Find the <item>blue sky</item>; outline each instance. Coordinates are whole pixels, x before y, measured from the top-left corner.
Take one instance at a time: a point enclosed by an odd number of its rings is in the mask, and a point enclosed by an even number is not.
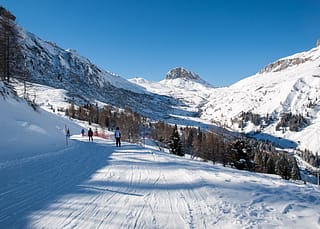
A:
[[[203,79],[216,86],[228,86],[243,78],[253,75],[269,63],[286,56],[313,48],[320,37],[320,0],[314,0],[176,0],[30,0],[26,1],[16,0],[0,0],[0,4],[12,12],[17,18],[17,22],[27,30],[46,40],[52,41],[65,49],[70,48],[74,49],[97,65],[124,78],[142,77],[149,80],[158,81],[162,80],[171,68],[181,66],[199,74]]]

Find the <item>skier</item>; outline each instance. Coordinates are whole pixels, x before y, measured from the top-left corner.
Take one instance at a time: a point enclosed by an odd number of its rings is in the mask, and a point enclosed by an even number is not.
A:
[[[90,138],[93,143],[93,132],[91,128],[89,128],[88,133],[89,141],[90,143]]]
[[[65,125],[66,139],[66,145],[68,145],[68,140],[70,137],[70,132],[69,127],[68,129]]]
[[[116,146],[119,147],[121,146],[121,140],[120,142],[121,137],[121,133],[119,129],[119,127],[117,127],[115,132]]]
[[[69,128],[67,128],[66,135],[67,138],[71,137],[70,136],[70,132]]]
[[[86,135],[85,134],[85,130],[83,128],[81,131],[82,136]]]

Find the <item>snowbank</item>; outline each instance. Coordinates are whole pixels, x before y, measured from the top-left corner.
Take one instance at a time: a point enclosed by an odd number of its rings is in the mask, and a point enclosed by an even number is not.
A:
[[[4,97],[0,97],[0,104],[1,110],[0,115],[2,135],[0,139],[0,163],[7,161],[35,155],[59,150],[66,147],[65,127],[70,129],[71,133],[80,133],[81,127],[75,124],[69,120],[50,113],[39,108],[36,111],[23,100],[10,96]]]

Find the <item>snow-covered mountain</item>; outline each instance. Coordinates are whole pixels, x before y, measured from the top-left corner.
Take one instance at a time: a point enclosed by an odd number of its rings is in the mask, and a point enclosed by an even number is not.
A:
[[[266,66],[255,75],[244,79],[228,87],[220,88],[214,88],[206,83],[199,82],[199,76],[195,77],[186,77],[182,74],[177,74],[177,69],[172,70],[173,74],[168,76],[165,80],[158,82],[151,82],[141,79],[132,79],[131,81],[154,93],[168,95],[183,101],[192,109],[204,120],[228,127],[238,132],[248,132],[257,131],[260,133],[257,137],[277,141],[282,147],[298,147],[311,150],[315,153],[320,151],[320,103],[320,48],[319,46],[308,51],[296,54],[279,60]],[[282,129],[276,132],[276,126],[279,122],[283,114],[290,112],[293,114],[300,114],[308,120],[308,126],[301,128],[298,132],[294,132],[287,129]],[[246,122],[244,128],[239,129],[239,121],[243,112],[251,112],[258,115],[262,121],[260,125],[254,125]],[[271,117],[273,121],[267,124],[264,122],[267,117]],[[238,118],[238,122],[234,121]]]
[[[53,88],[65,90],[66,94],[65,98],[78,104],[82,104],[90,102],[98,102],[110,104],[120,107],[127,106],[145,116],[155,119],[163,119],[169,122],[184,125],[206,126],[214,124],[221,125],[237,132],[242,131],[246,132],[257,131],[261,133],[255,137],[271,139],[279,142],[282,146],[306,148],[316,152],[320,152],[320,135],[319,131],[320,115],[320,88],[320,47],[284,58],[266,66],[255,75],[242,80],[229,87],[221,88],[216,88],[206,82],[197,74],[180,67],[170,70],[163,81],[157,82],[151,82],[138,77],[128,81],[121,77],[99,68],[73,50],[64,50],[53,43],[44,41],[35,35],[24,30],[18,26],[20,35],[20,45],[25,57],[25,67],[27,71],[28,81]],[[302,115],[309,124],[302,127],[296,133],[285,128],[275,130],[282,115],[289,112],[293,114]],[[239,128],[239,121],[245,117],[240,117],[243,112],[250,112],[259,116],[262,122],[258,125],[247,123]]]
[[[113,133],[108,131],[106,139],[94,137],[94,143],[89,143],[87,138],[80,135],[81,128],[88,128],[87,123],[69,119],[57,112],[53,114],[42,109],[51,106],[67,106],[69,100],[77,103],[92,102],[108,103],[120,106],[128,106],[155,119],[162,118],[181,124],[209,125],[213,118],[239,131],[238,126],[230,121],[246,110],[266,116],[266,111],[275,121],[265,125],[260,137],[281,135],[302,146],[316,149],[319,142],[319,48],[275,62],[259,73],[227,88],[215,88],[201,80],[200,76],[181,68],[171,70],[165,79],[158,83],[136,78],[128,82],[122,78],[98,68],[87,59],[71,50],[64,50],[20,29],[23,36],[21,46],[26,57],[26,64],[29,74],[28,92],[35,94],[34,98],[41,107],[35,110],[15,94],[12,88],[0,81],[0,117],[3,136],[0,141],[0,228],[139,228],[319,228],[319,206],[320,193],[317,186],[309,182],[284,180],[277,176],[236,170],[158,151],[152,140],[145,139],[144,146],[123,142],[121,149],[114,146]],[[310,124],[299,132],[281,131],[272,132],[277,121],[283,111],[303,112]],[[248,124],[243,130],[249,131],[260,127]],[[16,89],[19,95],[23,90],[23,85],[18,83]],[[71,138],[66,138],[66,128],[70,128]]]
[[[181,87],[185,87],[184,82],[190,82],[197,83],[201,85],[203,85],[207,87],[213,87],[209,83],[205,81],[197,74],[186,69],[181,67],[176,67],[178,68],[171,69],[167,74],[165,78],[168,82],[173,82],[169,80],[178,81],[174,83],[176,84],[174,85]]]
[[[320,150],[319,141],[320,143],[320,47],[316,47],[308,51],[296,54],[279,60],[265,67],[258,73],[253,76],[244,79],[226,88],[221,88],[217,89],[210,95],[209,102],[203,106],[203,111],[201,115],[202,119],[214,119],[226,124],[239,131],[238,125],[232,124],[231,119],[240,116],[242,112],[251,112],[259,115],[264,118],[271,117],[273,121],[268,125],[257,126],[249,125],[243,129],[247,132],[257,130],[272,136],[275,136],[295,142],[302,149],[306,148],[318,153]],[[291,112],[293,114],[300,114],[308,120],[309,125],[301,129],[297,132],[287,130],[289,129],[276,131],[276,125],[278,124],[282,114]]]
[[[171,110],[171,104],[183,104],[175,99],[150,93],[136,84],[134,84],[119,76],[104,70],[90,62],[87,58],[83,57],[74,50],[70,49],[64,50],[52,42],[44,41],[35,35],[17,26],[21,38],[19,43],[25,58],[24,69],[25,67],[28,82],[47,86],[58,89],[63,89],[67,91],[67,97],[69,101],[77,104],[94,103],[98,101],[106,104],[110,104],[119,107],[123,107],[128,106],[134,110],[148,117],[153,117],[157,119],[163,118],[163,110]]]
[[[27,81],[32,82],[31,89],[40,88],[33,84],[39,84],[53,88],[66,90],[66,97],[68,101],[78,104],[101,102],[119,107],[123,107],[127,106],[145,116],[154,119],[160,119],[180,124],[185,124],[184,117],[198,117],[199,113],[198,105],[206,102],[207,93],[204,93],[198,96],[198,92],[207,87],[212,87],[210,84],[204,81],[196,74],[181,68],[174,69],[168,72],[166,80],[161,81],[163,85],[174,86],[166,91],[161,93],[157,90],[153,91],[137,84],[138,79],[129,81],[119,76],[104,70],[95,65],[72,49],[64,50],[52,42],[43,41],[42,39],[18,26],[20,37],[20,45],[24,54],[26,63],[25,64],[28,74]],[[189,97],[194,99],[191,107],[188,100],[184,99],[185,95],[185,88],[190,88],[190,93]],[[188,123],[192,125],[207,125],[198,120],[193,121],[188,118]],[[178,96],[180,90],[181,97]]]
[[[23,100],[17,97],[14,92],[0,81],[0,114],[1,126],[4,136],[0,140],[0,228],[178,228],[224,228],[228,229],[253,228],[319,228],[320,192],[317,185],[300,181],[285,180],[275,175],[256,173],[232,169],[216,164],[202,162],[159,151],[152,141],[146,140],[144,146],[123,142],[121,148],[115,146],[112,132],[108,132],[109,137],[105,139],[94,136],[94,142],[88,142],[87,138],[80,135],[81,128],[86,125],[84,122],[77,125],[67,118],[44,111],[40,108],[36,111]],[[71,129],[71,137],[66,145],[65,126]],[[62,98],[64,91],[58,90],[56,96]]]
[[[165,77],[165,79],[159,82],[154,82],[150,81],[140,78],[135,78],[128,80],[138,85],[155,94],[166,95],[177,99],[183,102],[184,107],[179,107],[184,110],[188,110],[194,112],[195,116],[199,116],[201,107],[208,102],[211,92],[214,87],[207,82],[200,78],[201,77],[197,74],[187,70],[181,67],[177,67],[169,71]]]

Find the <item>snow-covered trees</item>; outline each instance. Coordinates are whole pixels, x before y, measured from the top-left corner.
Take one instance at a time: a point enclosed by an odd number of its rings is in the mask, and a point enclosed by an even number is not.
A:
[[[279,121],[276,126],[276,131],[285,130],[285,128],[287,128],[291,131],[299,132],[301,129],[309,125],[308,119],[307,119],[301,114],[294,114],[291,112],[287,113],[282,113]],[[249,122],[253,123],[256,126],[260,126],[260,130],[261,129],[267,126],[273,122],[274,122],[273,117],[268,114],[265,115],[267,116],[262,116],[258,114],[255,114],[250,111],[247,112],[241,112],[240,116],[237,118],[231,119],[232,124],[233,123],[238,123],[238,127],[241,129],[245,128]]]
[[[319,156],[318,152],[313,153],[312,151],[306,149],[303,151],[299,151],[298,149],[298,153],[301,158],[312,166],[319,168],[320,166],[320,154]]]
[[[255,114],[250,111],[246,112],[242,112],[242,114],[240,116],[244,122],[248,122],[249,121],[253,123],[253,124],[257,126],[261,124],[262,120],[262,119],[259,114]]]
[[[308,125],[308,120],[306,119],[300,114],[294,115],[296,114],[288,113],[283,113],[279,122],[276,127],[276,130],[280,130],[280,128],[284,128],[288,127],[290,131],[294,131],[297,132]]]

